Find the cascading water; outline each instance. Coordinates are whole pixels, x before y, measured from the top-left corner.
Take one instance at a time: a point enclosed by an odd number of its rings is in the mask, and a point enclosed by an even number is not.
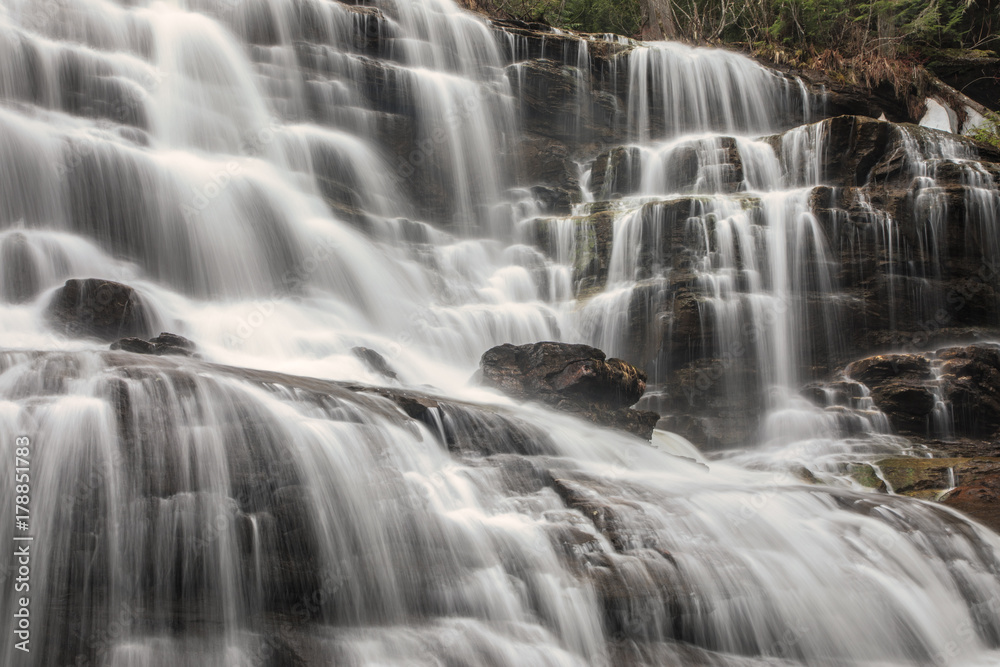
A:
[[[1,0],[0,28],[0,443],[12,466],[18,436],[31,438],[30,654],[17,647],[18,563],[9,547],[0,558],[5,625],[0,662],[12,665],[420,665],[793,664],[816,665],[990,664],[1000,643],[1000,537],[948,509],[903,498],[864,494],[828,473],[828,486],[810,486],[773,462],[813,464],[843,448],[843,422],[789,397],[810,366],[842,349],[834,260],[811,202],[823,176],[823,125],[766,136],[812,120],[822,105],[800,84],[727,52],[556,34],[536,52],[529,38],[493,27],[445,0],[376,1],[363,8],[326,0]],[[655,381],[675,367],[679,349],[715,350],[726,395],[760,394],[770,449],[725,461],[694,461],[682,439],[660,436],[658,447],[468,385],[477,359],[491,345],[543,340],[589,341],[616,355],[640,347]],[[161,327],[197,340],[202,358],[142,357],[55,332],[46,311],[57,289],[70,278],[112,280],[133,286]],[[519,61],[563,59],[575,90],[563,131],[577,147],[573,216],[560,216],[522,175],[531,110],[515,96],[536,93]],[[907,166],[920,180],[913,206],[933,208],[934,164],[962,165],[970,224],[991,230],[997,210],[996,189],[958,147],[915,145]],[[599,168],[594,125],[601,118],[631,142]],[[637,314],[671,310],[659,339],[638,344]],[[389,380],[351,353],[359,345],[384,353],[398,375]],[[0,506],[12,518],[18,486],[5,472]],[[593,80],[619,95],[584,110]],[[754,359],[752,372],[730,372],[725,360]],[[3,520],[0,541],[17,546],[15,525]],[[933,221],[920,242],[936,253]]]

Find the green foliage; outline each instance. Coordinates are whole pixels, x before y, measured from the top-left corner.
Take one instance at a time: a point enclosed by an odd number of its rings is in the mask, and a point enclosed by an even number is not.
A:
[[[778,6],[776,19],[768,31],[771,37],[785,44],[807,44],[819,47],[832,47],[857,53],[876,52],[884,56],[893,56],[919,46],[938,46],[961,45],[968,29],[967,13],[975,0],[849,0],[845,2],[834,0],[774,0]]]
[[[567,0],[562,3],[564,15],[568,20],[570,26],[585,32],[614,33],[631,35],[638,34],[642,26],[641,16],[638,1],[624,2],[613,0]]]
[[[589,32],[612,32],[630,36],[653,35],[699,43],[738,42],[757,48],[785,48],[817,54],[825,50],[835,51],[840,57],[896,59],[942,48],[996,48],[1000,43],[1000,0],[475,0],[495,14]]]
[[[869,3],[861,3],[857,5],[856,20],[861,21],[873,16],[908,38],[923,43],[942,44],[949,40],[960,40],[961,35],[958,31],[968,5],[967,0],[874,0]]]
[[[986,122],[983,126],[969,130],[966,135],[978,142],[989,145],[1000,150],[1000,115],[993,113],[989,113],[986,117]]]

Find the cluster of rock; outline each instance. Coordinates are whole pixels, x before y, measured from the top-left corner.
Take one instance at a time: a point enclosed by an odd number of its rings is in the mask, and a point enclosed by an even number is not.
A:
[[[944,348],[934,352],[878,355],[860,360],[847,366],[845,373],[848,378],[862,383],[870,389],[874,405],[888,416],[897,433],[920,437],[947,436],[951,435],[986,440],[995,439],[1000,433],[1000,346],[987,344]],[[954,433],[935,433],[931,415],[940,402],[951,413],[947,428]]]
[[[603,352],[593,347],[552,342],[543,342],[525,346],[503,345],[487,351],[481,359],[481,382],[522,400],[537,400],[562,410],[572,412],[594,423],[623,430],[649,440],[660,416],[656,412],[630,409],[645,393],[647,376],[644,372],[619,359],[607,359]],[[150,328],[152,319],[138,294],[128,285],[95,279],[79,280],[73,279],[56,292],[48,308],[49,321],[62,331],[76,336],[112,340],[111,350],[158,356],[167,355],[196,356],[196,344],[183,336],[164,332],[153,338],[142,337]],[[356,347],[351,350],[371,371],[389,380],[397,380],[397,374],[384,357],[370,348]],[[400,404],[410,417],[422,415],[434,400],[413,396],[399,399]]]
[[[996,530],[1000,530],[1000,366],[1000,344],[977,344],[943,348],[933,352],[874,355],[849,364],[840,379],[805,393],[827,410],[856,409],[865,395],[870,396],[873,406],[887,417],[894,432],[904,435],[933,458],[897,456],[854,466],[854,476],[861,483],[876,489],[942,502],[966,513]]]
[[[468,457],[474,466],[496,468],[499,488],[511,497],[552,491],[549,502],[581,513],[577,525],[560,519],[542,523],[545,545],[585,577],[594,577],[595,591],[615,631],[640,641],[645,628],[629,625],[636,613],[629,606],[635,590],[648,602],[676,595],[676,569],[661,537],[632,531],[639,504],[600,484],[590,473],[581,472],[558,456],[536,456],[557,453],[547,434],[519,420],[510,410],[469,405],[401,389],[368,387],[259,370],[228,367],[176,356],[132,356],[108,351],[98,391],[112,406],[119,440],[116,483],[127,485],[132,510],[143,513],[155,527],[158,518],[173,517],[179,503],[196,516],[210,516],[210,523],[191,522],[183,547],[192,571],[178,574],[181,560],[154,560],[181,584],[151,591],[152,579],[138,581],[136,596],[179,605],[196,591],[213,593],[218,585],[206,564],[221,548],[232,548],[255,567],[251,571],[265,582],[251,608],[264,633],[276,633],[279,625],[309,630],[313,618],[287,623],[288,609],[306,602],[323,606],[322,623],[345,623],[355,618],[353,608],[336,604],[359,592],[337,592],[356,583],[339,578],[355,572],[369,573],[360,561],[344,560],[344,571],[329,571],[320,544],[325,524],[300,463],[288,453],[288,431],[254,412],[255,401],[220,379],[233,378],[308,406],[310,411],[334,422],[350,422],[362,413],[410,430],[423,424],[425,437],[437,438],[455,457]],[[158,408],[177,404],[226,406],[213,412],[226,459],[220,469],[230,496],[192,490],[186,473],[191,451],[174,445],[188,426],[184,412]],[[79,514],[79,520],[67,522],[65,542],[83,552],[105,536],[95,532],[93,481],[82,480],[79,486],[60,490],[60,499]],[[622,393],[610,403],[620,405],[642,393],[638,375],[618,367],[598,383],[583,378],[565,384],[570,394],[588,402],[603,401],[601,386],[614,386]],[[69,615],[85,602],[90,589],[68,585],[68,577],[52,584],[63,605],[53,613],[69,627],[78,629],[81,619]],[[86,372],[68,356],[57,352],[38,352],[30,362],[72,380]],[[274,636],[273,659],[284,664],[304,664],[297,652],[309,638]],[[607,360],[585,351],[548,350],[564,359],[574,356],[589,369]],[[448,575],[437,562],[420,560],[413,576],[431,579]],[[92,568],[99,591],[109,579],[107,559],[98,559]],[[142,535],[152,560],[163,543],[160,533],[152,530]],[[69,642],[56,664],[71,664],[81,647]],[[634,568],[609,566],[611,554],[634,563]],[[647,585],[635,589],[635,572],[643,573]],[[71,383],[58,383],[51,390],[63,393]],[[414,553],[434,553],[433,544]],[[95,616],[108,611],[95,605]],[[9,353],[0,353],[0,368]]]
[[[856,116],[842,116],[795,131],[821,137],[816,159],[826,185],[814,187],[809,202],[829,254],[821,267],[816,257],[804,257],[805,275],[827,271],[835,293],[818,284],[797,285],[796,308],[805,328],[795,332],[808,354],[795,371],[806,380],[827,378],[852,360],[876,350],[928,348],[939,341],[983,340],[1000,334],[1000,270],[995,261],[999,237],[973,206],[985,191],[969,184],[969,170],[951,159],[931,159],[923,166],[913,164],[913,153],[946,140],[983,159],[973,168],[982,188],[1000,185],[1000,157],[953,135]],[[714,297],[709,282],[697,279],[700,258],[714,251],[713,220],[700,193],[644,203],[639,210],[638,282],[632,292],[621,357],[641,368],[657,370],[650,383],[663,388],[656,408],[665,414],[684,414],[672,425],[698,444],[725,447],[746,442],[756,430],[765,395],[760,390],[760,364],[752,335],[746,335],[736,351],[715,346],[721,326],[708,306]],[[611,258],[615,215],[609,203],[590,204],[591,213],[563,219],[576,226],[574,280],[579,298],[585,299],[606,285]],[[604,152],[595,163],[591,183],[613,200],[636,192],[643,177],[635,148],[625,146]],[[766,227],[761,199],[740,193],[744,186],[742,160],[733,143],[720,140],[732,201],[741,205],[753,224]],[[547,254],[556,257],[554,219],[538,219],[528,227],[532,241]],[[680,147],[672,176],[682,192],[696,167],[697,157]],[[790,174],[797,168],[780,149],[788,136],[766,137]],[[748,260],[738,257],[736,270],[744,270]],[[928,188],[927,168],[933,171],[934,187]]]
[[[46,316],[50,327],[60,335],[76,338],[92,338],[112,343],[109,349],[148,355],[167,355],[196,356],[195,342],[177,334],[162,332],[154,337],[153,333],[159,323],[153,311],[134,288],[118,282],[99,279],[70,279],[54,293],[46,309]]]
[[[195,356],[196,344],[181,335],[163,332],[154,338],[146,340],[135,337],[121,339],[111,344],[111,349],[149,355],[168,355]]]
[[[806,289],[802,295],[807,356],[796,371],[807,380],[829,379],[847,364],[876,350],[926,349],[943,340],[981,340],[1000,335],[997,241],[971,212],[968,175],[947,159],[932,164],[939,228],[927,229],[927,213],[914,206],[926,177],[910,163],[910,143],[935,144],[944,134],[873,119],[883,113],[896,120],[915,120],[907,107],[886,96],[865,100],[841,86],[828,100],[830,110],[848,113],[796,131],[822,135],[824,148],[815,155],[825,184],[814,188],[809,202],[828,249],[837,295]],[[695,270],[699,259],[713,250],[689,222],[698,217],[712,230],[697,183],[702,159],[695,143],[678,146],[663,176],[667,188],[687,194],[643,203],[639,210],[642,240],[625,331],[622,361],[605,359],[602,353],[535,348],[496,348],[483,357],[483,380],[519,398],[537,400],[648,438],[656,414],[629,409],[647,380],[659,390],[642,403],[667,416],[665,425],[703,446],[733,447],[752,439],[765,406],[758,358],[750,339],[736,352],[715,347],[720,327],[705,304],[712,298]],[[626,41],[589,40],[586,53],[578,36],[529,23],[495,21],[525,124],[511,160],[512,186],[529,187],[547,214],[525,227],[531,241],[544,254],[556,257],[554,222],[569,220],[575,227],[574,283],[581,301],[605,287],[611,262],[616,201],[637,193],[644,176],[638,149],[630,143],[627,107],[629,80],[624,55],[636,46]],[[922,436],[939,401],[950,405],[957,436],[991,438],[998,424],[986,351],[898,362],[903,371],[880,381],[878,361],[853,367],[899,433]],[[399,157],[421,152],[412,88],[393,48],[394,22],[376,8],[352,6],[355,40],[338,46],[358,56],[351,71],[361,106],[372,110],[375,142]],[[153,335],[163,327],[133,288],[112,281],[70,279],[49,304],[48,318],[56,332],[111,341],[117,349],[150,354],[190,354],[192,347]],[[337,82],[345,75],[330,55],[331,29],[320,17],[304,12],[292,29],[298,60],[312,83]],[[434,162],[444,156],[424,151],[427,164],[399,182],[412,193],[419,217],[447,222],[453,203],[446,184],[435,178]],[[337,155],[313,155],[319,186],[328,204],[346,219],[362,220],[357,184],[346,177]],[[734,198],[760,225],[761,200],[745,194],[747,175],[736,139],[722,137],[713,151],[722,193]],[[1000,184],[1000,155],[950,135],[982,158],[977,173],[984,180]],[[570,217],[571,205],[580,201],[579,161],[593,161],[590,186],[599,201]],[[311,116],[333,127],[343,122],[321,94],[309,99]],[[372,371],[391,380],[396,373],[372,350],[353,351]],[[244,26],[243,40],[263,47],[274,43],[276,36]],[[790,174],[797,168],[781,150],[788,135],[766,137]],[[415,242],[425,241],[414,222]],[[816,90],[827,82],[806,82]],[[839,335],[828,336],[831,322]]]

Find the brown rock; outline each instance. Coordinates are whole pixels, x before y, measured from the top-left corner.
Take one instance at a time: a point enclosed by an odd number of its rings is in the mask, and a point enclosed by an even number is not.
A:
[[[886,381],[898,379],[917,380],[927,380],[931,378],[930,362],[922,356],[914,354],[891,354],[874,356],[851,363],[846,370],[846,376],[870,386],[876,386]]]
[[[603,199],[616,198],[634,193],[639,187],[641,180],[641,165],[639,149],[633,146],[621,146],[613,149],[599,155],[593,164],[590,187],[597,197]],[[694,170],[697,170],[697,155],[694,155]]]
[[[944,360],[941,370],[945,398],[952,406],[956,432],[974,437],[993,437],[1000,429],[1000,348],[992,345],[972,345],[938,351],[937,357]]]
[[[655,412],[627,410],[644,395],[647,377],[644,372],[619,359],[608,359],[602,351],[590,346],[548,342],[520,346],[506,344],[492,348],[483,355],[480,363],[482,384],[496,388],[519,400],[536,400],[576,414],[598,424],[622,429],[648,439],[651,435],[659,416]]]
[[[976,519],[996,531],[1000,530],[1000,459],[991,457],[925,459],[898,457],[879,461],[877,465],[895,493],[931,500],[937,500]],[[953,481],[958,486],[942,496]]]
[[[495,387],[516,398],[535,399],[554,405],[567,400],[572,403],[615,409],[626,407],[638,402],[645,390],[646,374],[616,358],[608,360],[602,351],[589,346],[547,342],[521,346],[507,344],[495,347],[485,353],[480,362],[484,385]]]
[[[994,470],[993,474],[958,487],[945,498],[944,503],[949,506],[964,513],[981,522],[996,532],[1000,532],[1000,470]]]

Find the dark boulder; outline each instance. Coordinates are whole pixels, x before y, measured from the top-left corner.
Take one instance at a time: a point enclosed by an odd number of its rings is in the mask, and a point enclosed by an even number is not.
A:
[[[653,412],[631,410],[627,408],[639,401],[645,391],[647,377],[644,372],[619,359],[608,359],[601,350],[589,346],[549,342],[520,346],[506,344],[492,348],[483,355],[480,364],[483,384],[500,390],[517,399],[539,401],[565,411],[572,412],[595,423],[625,430],[645,438],[650,438],[659,416]]]
[[[930,417],[935,405],[935,396],[927,387],[903,382],[889,382],[873,389],[872,398],[876,406],[887,415],[895,428],[901,433],[915,435],[927,435],[930,428]]]
[[[169,333],[161,333],[160,335],[149,340],[133,337],[123,338],[111,344],[110,349],[149,355],[166,355],[195,356],[196,345],[188,339],[178,335]]]
[[[196,346],[194,342],[182,336],[176,334],[161,332],[157,337],[149,340],[154,346],[155,354],[160,355],[170,355],[193,356]]]
[[[48,307],[47,316],[53,327],[63,334],[97,338],[110,342],[125,337],[147,337],[152,335],[153,317],[149,308],[134,289],[121,283],[96,279],[70,279],[56,292]]]
[[[397,379],[397,374],[385,358],[378,352],[369,348],[363,347],[354,347],[351,352],[366,364],[370,370],[389,379]]]
[[[155,354],[155,345],[149,341],[134,337],[123,338],[111,344],[110,349],[124,351],[139,354]]]
[[[517,398],[538,400],[555,405],[565,400],[612,409],[627,407],[637,402],[645,391],[646,374],[618,359],[608,359],[601,350],[589,346],[547,342],[518,346],[508,344],[495,347],[485,353],[481,361],[484,384],[496,387]]]

